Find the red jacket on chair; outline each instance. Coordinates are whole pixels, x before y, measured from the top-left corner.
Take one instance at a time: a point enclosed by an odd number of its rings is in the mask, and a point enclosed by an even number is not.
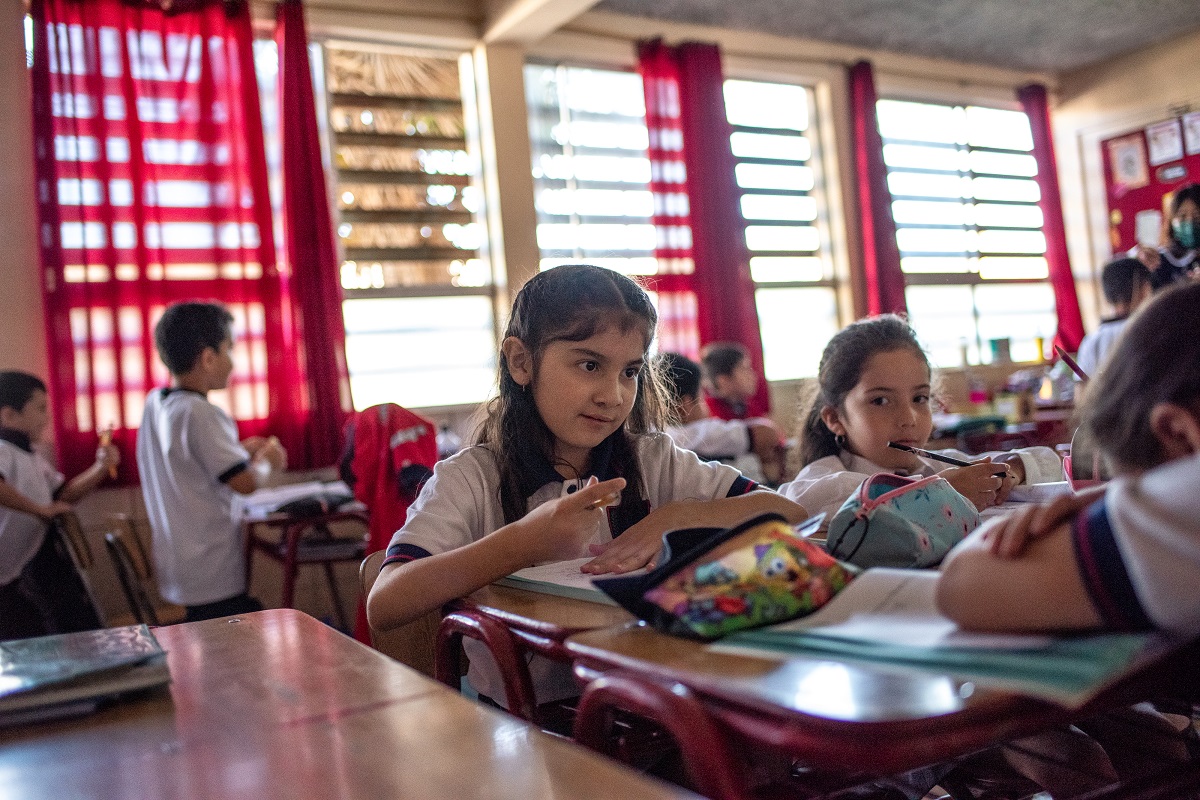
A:
[[[356,498],[367,506],[369,513],[370,543],[368,553],[387,548],[392,536],[404,523],[409,505],[414,501],[437,460],[436,428],[433,422],[411,411],[394,404],[380,404],[363,410],[352,416],[346,427],[346,448],[341,461],[342,477],[353,489]],[[360,600],[355,636],[360,641],[371,644],[363,604]]]
[[[436,429],[433,422],[396,404],[382,404],[367,408],[353,416],[347,425],[347,452],[343,459],[343,478],[352,486],[356,498],[368,507],[370,515],[371,542],[369,552],[386,548],[393,534],[403,525],[408,507],[416,497],[437,460]]]

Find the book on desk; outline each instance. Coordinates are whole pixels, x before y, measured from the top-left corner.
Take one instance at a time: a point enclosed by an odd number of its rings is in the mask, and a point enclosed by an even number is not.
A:
[[[614,601],[592,583],[595,575],[579,572],[582,565],[594,560],[593,555],[577,559],[540,565],[523,569],[497,581],[498,585],[603,604],[616,605]],[[645,573],[644,569],[632,574]]]
[[[735,633],[708,646],[718,651],[775,658],[801,657],[864,663],[885,668],[942,674],[975,683],[978,687],[1010,690],[1072,708],[1080,706],[1123,677],[1185,643],[1159,633],[1134,634],[1110,633],[1077,635],[995,634],[964,631],[938,612],[934,598],[938,575],[936,571],[876,568],[865,571],[821,609],[811,615],[772,626]]]
[[[165,653],[147,626],[137,625],[0,642],[0,727],[78,715],[92,711],[105,701],[123,694],[166,684],[170,679]]]

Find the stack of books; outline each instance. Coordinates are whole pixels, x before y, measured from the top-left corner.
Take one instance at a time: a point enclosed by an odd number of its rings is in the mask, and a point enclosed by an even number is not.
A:
[[[166,684],[170,682],[166,654],[146,625],[140,625],[0,642],[0,727],[36,722],[89,713],[105,702],[124,694]]]

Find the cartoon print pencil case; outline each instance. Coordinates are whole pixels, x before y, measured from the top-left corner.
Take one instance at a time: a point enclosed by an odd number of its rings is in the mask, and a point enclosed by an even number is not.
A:
[[[818,515],[794,530],[780,514],[762,514],[728,529],[692,529],[668,533],[664,538],[664,551],[660,566],[645,575],[595,579],[594,584],[628,610],[657,629],[690,638],[715,639],[732,632],[785,621],[817,610],[850,582],[858,570],[829,556],[819,545],[803,537],[818,529],[824,515]]]
[[[867,478],[834,515],[829,526],[826,550],[834,557],[863,568],[876,567],[921,568],[937,565],[952,547],[980,524],[980,515],[972,503],[959,493],[942,477],[909,478],[888,473],[878,473]]]

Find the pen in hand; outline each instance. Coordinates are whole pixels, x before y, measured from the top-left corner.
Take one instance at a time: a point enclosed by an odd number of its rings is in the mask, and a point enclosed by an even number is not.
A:
[[[895,449],[904,451],[928,458],[957,466],[965,467],[974,466],[972,462],[911,446],[893,442],[889,442],[888,447]],[[1007,470],[992,473],[994,477],[1005,477],[1009,474]]]
[[[114,429],[114,425],[110,425],[99,433],[99,443],[101,447],[111,446]],[[110,479],[116,479],[118,472],[118,468],[116,464],[110,464],[108,468],[108,475]]]

